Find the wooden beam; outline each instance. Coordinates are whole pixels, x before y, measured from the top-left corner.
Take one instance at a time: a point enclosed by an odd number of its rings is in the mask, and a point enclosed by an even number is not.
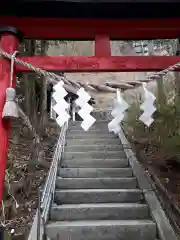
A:
[[[16,17],[8,17],[0,16],[0,26],[13,26],[22,31],[26,38],[39,39],[95,39],[95,35],[102,34],[109,35],[113,39],[146,39],[169,38],[178,38],[180,35],[180,18],[176,19],[145,19],[133,20],[135,19],[127,20],[115,20],[89,19],[74,19],[46,18],[38,18]]]
[[[97,35],[95,38],[95,56],[98,57],[109,57],[111,56],[111,52],[110,39],[108,35]]]
[[[110,71],[115,72],[152,71],[159,71],[164,69],[180,61],[180,56],[122,56],[114,57],[114,56],[106,58],[102,57],[94,57],[76,56],[70,57],[60,56],[56,57],[44,56],[35,56],[33,57],[18,57],[22,60],[31,64],[36,67],[44,69],[51,71],[76,72],[106,72]],[[21,65],[16,65],[17,71],[30,71]]]

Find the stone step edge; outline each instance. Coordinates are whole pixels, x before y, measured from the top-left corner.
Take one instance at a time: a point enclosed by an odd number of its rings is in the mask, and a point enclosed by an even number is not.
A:
[[[51,207],[52,208],[57,208],[55,209],[60,208],[58,209],[67,208],[65,209],[72,208],[106,208],[104,207],[109,208],[117,208],[121,207],[119,208],[127,207],[131,208],[132,207],[139,207],[137,208],[143,207],[147,207],[148,209],[148,205],[143,203],[89,203],[73,204],[62,204],[60,205],[53,203]]]
[[[94,226],[98,227],[99,226],[112,226],[114,225],[129,226],[127,225],[132,226],[130,225],[134,226],[141,225],[147,226],[145,225],[150,224],[156,226],[155,222],[152,220],[148,219],[144,219],[142,220],[97,220],[79,221],[55,221],[57,222],[52,221],[47,224],[47,225],[51,225],[70,226],[79,227],[88,226],[86,227]]]

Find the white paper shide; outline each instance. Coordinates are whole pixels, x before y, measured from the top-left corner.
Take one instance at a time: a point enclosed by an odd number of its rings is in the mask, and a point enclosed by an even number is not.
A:
[[[53,108],[53,109],[58,115],[58,117],[56,119],[57,122],[60,127],[62,127],[65,122],[70,118],[70,116],[67,111],[69,108],[69,103],[66,102],[64,98],[68,93],[67,92],[63,87],[64,83],[65,82],[61,81],[53,87],[54,91],[54,92],[52,96],[56,102],[56,103]]]
[[[153,114],[156,110],[155,106],[154,106],[156,98],[153,93],[148,90],[147,90],[145,82],[143,85],[144,93],[144,102],[140,105],[140,109],[144,111],[142,115],[140,116],[139,120],[143,122],[145,125],[149,127],[154,121],[154,119],[152,117]]]
[[[77,93],[78,97],[78,98],[75,102],[75,104],[82,108],[78,111],[78,113],[81,117],[83,120],[82,124],[81,122],[81,127],[86,131],[93,125],[96,120],[95,118],[90,115],[90,114],[93,110],[93,108],[92,106],[88,104],[88,102],[91,98],[91,96],[86,92],[84,88],[80,88]]]
[[[114,101],[114,104],[113,109],[111,113],[112,116],[114,117],[112,121],[108,124],[108,128],[110,132],[115,132],[113,133],[118,134],[120,131],[120,124],[123,119],[125,115],[125,111],[127,110],[129,106],[128,104],[122,97],[119,90],[117,90],[117,97]]]

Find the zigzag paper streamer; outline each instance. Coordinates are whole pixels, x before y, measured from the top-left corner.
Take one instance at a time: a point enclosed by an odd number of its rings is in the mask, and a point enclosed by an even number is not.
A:
[[[114,100],[114,106],[112,111],[111,114],[114,118],[108,125],[108,128],[110,132],[114,132],[115,134],[119,133],[120,129],[120,124],[123,119],[125,115],[125,111],[127,110],[129,106],[127,102],[122,98],[119,90],[117,88],[117,99]]]
[[[54,105],[53,110],[59,115],[56,119],[56,121],[61,128],[65,122],[70,118],[70,116],[67,112],[67,110],[69,107],[70,106],[69,103],[66,102],[64,98],[68,93],[67,92],[63,87],[64,83],[65,82],[61,81],[53,87],[54,91],[55,91],[52,96],[56,102],[55,107]]]
[[[157,110],[156,109],[154,105],[156,98],[153,93],[148,90],[147,91],[146,85],[147,84],[143,83],[144,95],[144,102],[140,105],[140,109],[144,111],[142,115],[140,116],[139,120],[143,122],[145,125],[149,127],[154,121],[154,119],[152,117],[153,113]]]
[[[96,120],[96,119],[91,116],[90,114],[93,110],[93,108],[92,106],[88,104],[88,102],[91,98],[91,96],[86,92],[84,88],[80,88],[77,93],[77,94],[79,97],[75,102],[77,105],[81,107],[80,111],[77,113],[82,117],[83,121],[81,125],[82,128],[86,131],[93,125]]]

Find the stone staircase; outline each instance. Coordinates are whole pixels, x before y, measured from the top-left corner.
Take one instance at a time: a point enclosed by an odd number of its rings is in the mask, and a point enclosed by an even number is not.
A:
[[[157,240],[157,232],[156,223],[152,220],[149,208],[144,199],[143,192],[139,189],[136,177],[135,177],[123,150],[123,147],[119,139],[112,134],[108,133],[107,122],[102,120],[101,122],[96,122],[88,132],[84,132],[81,128],[79,122],[71,122],[67,135],[67,144],[64,155],[59,168],[56,184],[56,188],[54,202],[50,211],[50,218],[46,228],[46,234],[52,240]]]

